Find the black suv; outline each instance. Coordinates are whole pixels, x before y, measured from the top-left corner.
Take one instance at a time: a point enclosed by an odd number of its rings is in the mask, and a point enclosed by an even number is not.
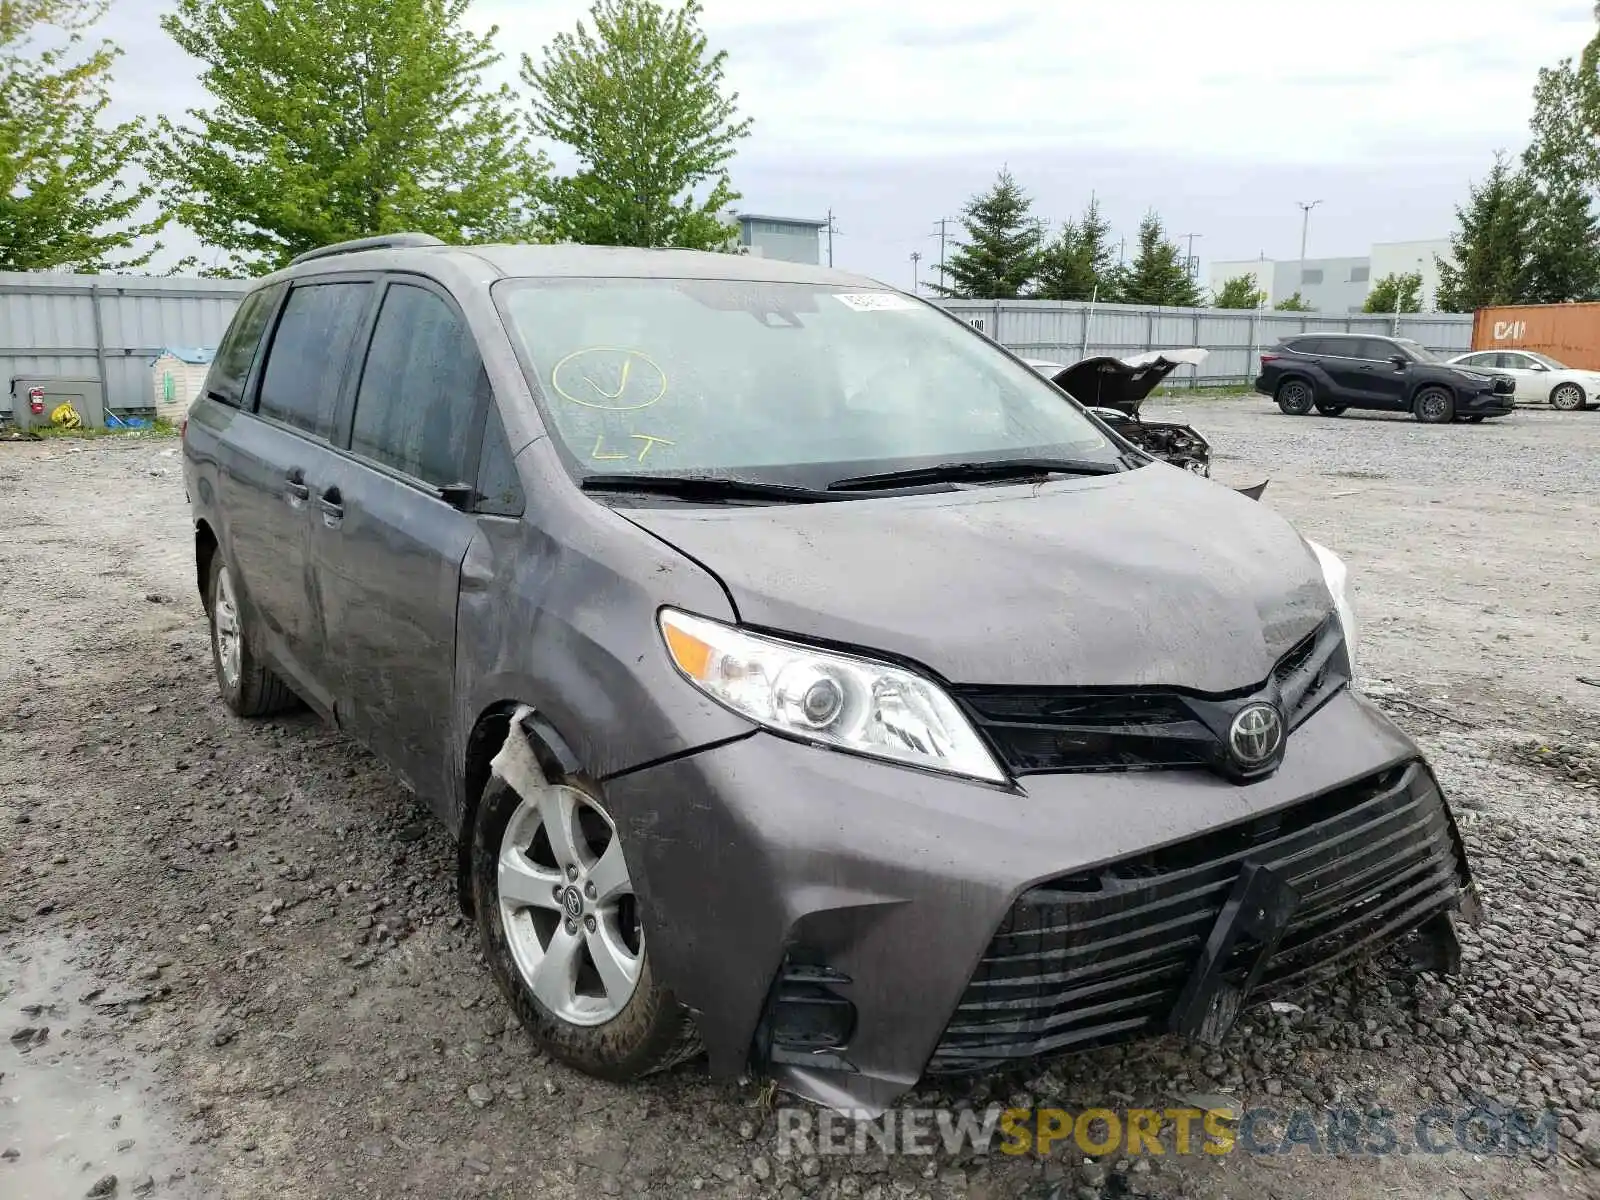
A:
[[[1261,356],[1261,373],[1253,385],[1256,391],[1273,397],[1284,414],[1305,416],[1314,408],[1324,416],[1339,416],[1349,407],[1408,412],[1424,423],[1480,422],[1485,418],[1511,413],[1516,382],[1448,363],[1413,340],[1362,334],[1309,334],[1289,338]]]

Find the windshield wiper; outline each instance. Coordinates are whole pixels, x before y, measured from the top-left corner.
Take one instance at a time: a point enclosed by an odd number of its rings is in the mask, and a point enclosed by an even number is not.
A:
[[[1094,476],[1117,473],[1124,468],[1115,463],[1035,458],[947,463],[840,479],[827,485],[829,491],[860,491],[909,487],[932,483],[1030,478],[1051,474]]]
[[[694,475],[619,474],[590,474],[581,480],[580,486],[584,491],[656,494],[694,500],[744,500],[801,503],[829,501],[836,498],[823,492],[799,486],[769,483],[726,477]]]

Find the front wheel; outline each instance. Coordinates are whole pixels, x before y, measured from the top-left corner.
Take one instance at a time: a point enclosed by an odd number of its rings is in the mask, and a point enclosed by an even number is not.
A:
[[[1417,420],[1422,423],[1439,424],[1451,423],[1454,419],[1455,411],[1454,397],[1448,389],[1437,387],[1428,387],[1419,392],[1414,401],[1414,412]]]
[[[1301,379],[1292,379],[1284,382],[1279,388],[1275,398],[1281,411],[1288,415],[1301,416],[1308,414],[1312,409],[1315,402],[1314,392],[1310,384]]]
[[[654,977],[644,940],[639,900],[632,885],[617,827],[596,796],[581,788],[545,782],[529,754],[511,760],[525,764],[514,786],[497,772],[486,787],[473,832],[472,888],[481,945],[496,981],[525,1028],[550,1055],[593,1076],[624,1083],[665,1069],[694,1056],[701,1049],[692,1017]],[[513,724],[511,738],[522,737]]]
[[[1586,397],[1584,391],[1578,384],[1569,382],[1557,386],[1550,394],[1550,406],[1560,411],[1580,411],[1586,408]]]

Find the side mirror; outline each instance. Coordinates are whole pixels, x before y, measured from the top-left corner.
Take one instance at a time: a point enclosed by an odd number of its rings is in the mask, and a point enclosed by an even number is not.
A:
[[[1410,361],[1407,356],[1398,353],[1390,356],[1389,361],[1398,369],[1403,369],[1408,366]]]

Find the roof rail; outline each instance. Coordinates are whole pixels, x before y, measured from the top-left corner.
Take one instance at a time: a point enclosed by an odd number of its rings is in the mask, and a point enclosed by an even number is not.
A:
[[[323,258],[372,250],[434,247],[446,245],[443,241],[431,235],[423,233],[407,232],[382,235],[345,241],[313,249],[291,259],[289,265],[293,266]]]

